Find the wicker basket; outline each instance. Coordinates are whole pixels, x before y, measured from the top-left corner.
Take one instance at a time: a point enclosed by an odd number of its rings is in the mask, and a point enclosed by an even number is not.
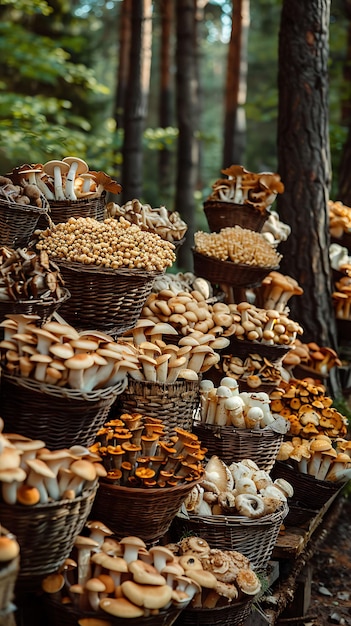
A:
[[[15,249],[25,247],[28,245],[37,226],[40,217],[43,224],[48,225],[48,207],[38,207],[30,205],[23,205],[15,203],[10,203],[0,198],[0,246],[8,246]]]
[[[63,222],[67,222],[71,217],[77,218],[81,217],[86,218],[92,218],[103,222],[106,203],[106,192],[102,192],[101,196],[92,199],[88,197],[79,199],[74,201],[69,200],[65,201],[58,201],[54,200],[49,202],[50,208],[50,214],[52,221],[56,224]]]
[[[0,624],[1,622],[1,612],[8,610],[14,598],[14,594],[15,586],[19,571],[20,561],[20,556],[17,557],[6,563],[0,570]],[[3,527],[1,518],[1,526],[0,535],[5,536],[9,534],[9,531]]]
[[[238,462],[245,459],[250,459],[254,461],[261,470],[270,471],[274,464],[280,448],[284,435],[276,432],[270,429],[250,430],[242,429],[237,429],[231,426],[218,426],[204,423],[194,419],[193,426],[193,431],[198,437],[203,447],[208,448],[207,456],[216,455],[229,465],[233,462]]]
[[[230,344],[227,350],[230,350],[231,354],[244,360],[251,354],[257,354],[273,363],[279,362],[291,349],[291,345],[282,345],[276,344],[268,345],[261,342],[235,339],[235,336],[230,336]]]
[[[242,626],[251,613],[252,609],[253,599],[249,599],[239,602],[233,602],[222,607],[218,607],[211,609],[190,609],[188,608],[183,611],[176,623],[176,626],[201,626],[205,625],[212,626]]]
[[[191,431],[194,413],[198,407],[200,401],[199,382],[195,381],[179,380],[174,383],[164,384],[154,383],[146,381],[136,381],[129,377],[128,385],[122,394],[118,397],[118,404],[119,410],[123,413],[130,413],[137,412],[149,417],[154,417],[162,420],[166,431],[170,435],[175,434],[174,429],[178,427]]]
[[[70,263],[59,260],[58,264],[66,286],[72,295],[69,301],[63,304],[60,313],[68,323],[80,330],[95,328],[115,336],[120,335],[127,330],[134,327],[140,315],[142,307],[151,291],[154,279],[164,272],[148,272],[143,270],[120,268],[115,270],[98,266],[85,265],[77,262]]]
[[[32,506],[10,505],[0,502],[0,520],[15,535],[20,547],[20,569],[17,579],[17,589],[21,591],[28,591],[37,587],[44,576],[57,570],[72,550],[75,539],[84,526],[90,512],[96,492],[97,485],[73,500],[64,500]]]
[[[152,544],[160,540],[166,533],[185,499],[196,483],[195,481],[174,487],[156,488],[132,488],[108,484],[101,479],[91,516],[104,522],[114,533],[119,538],[128,535],[137,535],[147,543]]]
[[[273,550],[281,525],[288,512],[288,506],[284,503],[279,510],[272,514],[256,519],[252,519],[240,516],[232,516],[218,515],[208,516],[192,515],[188,517],[178,514],[172,525],[172,532],[176,541],[186,534],[194,534],[208,541],[212,548],[223,550],[236,550],[248,558],[253,569],[257,572],[265,572]]]
[[[316,512],[322,508],[324,504],[344,487],[344,484],[328,481],[317,480],[314,476],[299,472],[296,466],[287,462],[277,461],[272,470],[271,474],[274,479],[281,477],[287,480],[294,487],[294,494],[290,500],[291,504],[296,506],[310,509]]]
[[[212,200],[208,200],[204,202],[204,210],[207,220],[211,232],[219,232],[222,228],[238,226],[261,233],[264,224],[270,215],[269,211],[262,212],[249,205]]]
[[[95,618],[106,622],[106,626],[126,626],[130,624],[130,626],[171,626],[175,622],[181,611],[179,608],[171,607],[166,610],[160,610],[157,615],[151,615],[147,617],[131,618],[119,618],[113,617],[105,612],[83,612],[76,608],[70,604],[62,603],[58,601],[50,596],[45,596],[44,602],[48,619],[48,623],[52,626],[78,626],[80,620],[84,618]]]
[[[40,316],[39,324],[41,325],[50,320],[55,312],[58,310],[61,305],[69,299],[70,295],[68,289],[64,289],[61,298],[58,299],[50,298],[35,300],[1,301],[0,304],[0,320],[3,320],[7,314],[34,314]]]
[[[204,277],[213,284],[231,284],[229,285],[252,287],[259,285],[268,273],[274,270],[278,270],[279,266],[271,267],[263,267],[240,264],[236,264],[230,261],[223,261],[200,253],[193,249],[194,273],[198,276]]]
[[[83,393],[76,390],[40,383],[32,379],[15,376],[2,372],[0,392],[1,414],[5,425],[4,432],[14,432],[28,437],[45,441],[47,447],[53,450],[71,446],[77,444],[88,446],[94,443],[97,431],[102,427],[109,413],[110,407],[124,388],[126,380],[105,389]]]

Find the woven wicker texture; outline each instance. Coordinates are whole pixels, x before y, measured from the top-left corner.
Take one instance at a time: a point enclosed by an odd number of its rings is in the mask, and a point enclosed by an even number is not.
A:
[[[235,550],[245,555],[250,561],[251,565],[256,572],[264,572],[268,564],[282,523],[288,512],[288,507],[284,504],[281,509],[270,515],[257,519],[250,519],[245,517],[220,515],[214,516],[205,516],[193,515],[188,518],[177,516],[172,525],[172,531],[174,530],[176,542],[185,534],[194,534],[207,540],[211,547],[224,550]]]
[[[257,354],[264,358],[268,359],[271,363],[275,363],[281,360],[287,352],[291,349],[291,345],[282,345],[276,344],[268,345],[261,342],[236,339],[233,335],[230,338],[230,344],[228,348],[233,356],[236,356],[244,360],[246,358],[251,354]]]
[[[0,301],[0,320],[3,320],[7,314],[34,314],[40,316],[40,324],[43,324],[51,319],[53,315],[65,301],[69,300],[70,294],[68,290],[64,289],[62,297],[58,299],[51,298],[40,300],[5,301]]]
[[[83,612],[71,605],[63,604],[49,596],[44,599],[47,615],[49,619],[50,626],[78,626],[78,620],[85,618],[96,618],[106,621],[106,626],[171,626],[180,614],[180,610],[173,607],[166,610],[162,610],[156,615],[151,615],[147,617],[131,618],[119,618],[113,617],[104,612]]]
[[[18,556],[9,562],[2,563],[0,570],[0,612],[7,610],[14,598],[14,590],[19,570],[20,560],[19,556]],[[0,536],[6,536],[10,533],[8,530],[4,528],[1,520]],[[1,622],[1,616],[0,618],[0,624]]]
[[[252,206],[212,200],[208,200],[204,202],[204,210],[211,233],[212,232],[219,232],[222,228],[238,226],[261,233],[264,224],[270,215],[269,211],[262,212],[252,207]]]
[[[330,481],[324,481],[318,480],[312,475],[301,473],[295,466],[282,461],[277,461],[272,470],[271,474],[274,479],[279,477],[284,478],[290,482],[294,489],[294,494],[290,500],[292,504],[318,511],[332,497],[340,490],[342,489],[344,485]]]
[[[117,538],[121,538],[126,535],[137,535],[149,544],[157,542],[164,536],[184,500],[193,487],[195,482],[174,487],[144,489],[140,488],[131,488],[107,484],[101,480],[93,507],[92,516],[102,521],[113,531]]]
[[[193,426],[193,431],[198,437],[203,447],[208,449],[207,456],[216,455],[229,465],[233,462],[238,462],[244,459],[250,459],[254,461],[260,469],[267,471],[271,470],[275,462],[284,435],[276,432],[270,429],[250,430],[242,429],[236,429],[230,426],[219,426],[203,423],[194,419]]]
[[[312,519],[316,516],[317,512],[313,509],[298,506],[289,502],[289,511],[284,521],[284,526],[293,526],[300,527],[303,525],[308,523]]]
[[[26,247],[31,239],[36,228],[40,217],[42,217],[42,223],[48,226],[48,208],[41,208],[30,205],[23,205],[15,203],[9,203],[4,200],[0,199],[0,245],[15,248],[22,247]]]
[[[11,376],[3,372],[1,379],[0,395],[1,413],[5,425],[4,432],[15,432],[33,439],[40,439],[45,441],[47,447],[53,450],[71,446],[77,444],[88,446],[94,443],[97,432],[105,422],[110,409],[118,394],[122,392],[126,383],[123,381],[112,387],[86,393],[42,383],[26,378]]]
[[[207,256],[198,252],[193,249],[194,273],[198,276],[205,278],[214,284],[229,284],[237,287],[242,286],[251,287],[258,286],[268,273],[274,270],[278,270],[278,266],[274,267],[262,267],[240,264],[236,264],[230,261],[222,261],[213,257]]]
[[[69,263],[59,260],[58,264],[66,285],[72,296],[60,309],[60,313],[68,323],[80,330],[96,328],[115,336],[120,335],[127,330],[134,327],[139,317],[144,303],[151,291],[154,279],[163,272],[149,272],[142,270],[121,268],[117,270],[95,266],[89,266],[75,262]]]
[[[106,202],[106,193],[104,192],[101,196],[94,199],[84,198],[73,201],[49,201],[50,209],[50,217],[55,224],[68,221],[72,217],[77,218],[81,217],[86,218],[92,218],[103,222]]]
[[[252,609],[253,600],[250,599],[242,602],[234,602],[225,606],[211,609],[185,609],[176,622],[176,626],[201,626],[205,625],[212,626],[242,626],[251,613]]]
[[[20,546],[20,569],[17,580],[17,588],[21,590],[29,590],[38,586],[41,578],[52,572],[56,571],[71,552],[76,536],[80,533],[89,515],[96,492],[96,487],[73,500],[63,500],[46,504],[39,504],[34,506],[8,505],[2,502],[0,504],[0,519],[15,536]]]
[[[159,384],[145,381],[135,381],[129,377],[128,386],[118,399],[118,404],[119,408],[122,413],[130,413],[137,412],[149,417],[155,417],[162,420],[167,434],[175,434],[174,430],[177,426],[186,430],[191,430],[194,411],[199,407],[199,381],[191,381],[181,380],[168,384]]]

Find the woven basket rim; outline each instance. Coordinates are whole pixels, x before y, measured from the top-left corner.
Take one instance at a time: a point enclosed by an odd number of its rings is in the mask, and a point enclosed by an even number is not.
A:
[[[313,475],[301,472],[292,463],[285,461],[280,461],[276,460],[276,470],[280,467],[293,472],[297,480],[302,480],[310,484],[311,486],[316,485],[327,487],[336,491],[342,487],[347,483],[340,483],[332,481],[322,480],[316,478]]]
[[[28,213],[43,214],[48,212],[49,206],[43,207],[38,207],[30,204],[28,205],[24,205],[13,202],[8,202],[4,199],[0,197],[0,209],[9,209],[12,213],[14,209],[16,211],[21,211],[24,213]]]
[[[75,261],[69,261],[56,257],[54,259],[58,265],[76,272],[85,272],[89,273],[113,275],[118,276],[118,275],[136,277],[151,277],[149,278],[157,277],[164,274],[164,270],[155,270],[149,271],[144,269],[120,267],[115,269],[91,264],[86,264]]]
[[[203,207],[219,204],[223,206],[227,205],[231,208],[235,208],[238,209],[243,208],[248,209],[254,212],[258,212],[263,215],[271,214],[271,210],[270,207],[266,208],[262,211],[258,209],[251,204],[246,202],[240,203],[235,203],[235,202],[218,199],[214,199],[207,198],[203,203]]]
[[[276,432],[271,428],[266,427],[261,429],[253,430],[255,429],[238,428],[228,425],[223,426],[214,424],[205,423],[200,420],[194,419],[192,424],[196,427],[202,427],[211,431],[220,432],[224,431],[224,434],[236,434],[240,435],[244,434],[245,437],[264,438],[268,436],[276,438],[279,437],[283,437],[283,434]]]
[[[266,349],[268,351],[286,353],[292,349],[292,345],[276,344],[265,344],[262,342],[256,340],[238,339],[234,337],[236,336],[231,336],[230,339],[232,348],[235,349],[236,344],[239,347],[245,348],[252,353],[255,353],[255,349],[259,350],[262,349],[262,350]]]
[[[279,269],[279,265],[273,266],[261,266],[245,264],[238,264],[231,261],[224,261],[208,255],[203,254],[199,252],[194,248],[192,248],[192,253],[200,259],[204,259],[207,261],[213,262],[215,264],[219,264],[223,267],[227,267],[231,269],[236,268],[246,270],[268,271],[266,272],[276,271]]]
[[[73,200],[65,199],[67,200],[56,200],[56,199],[49,201],[49,206],[51,209],[52,205],[55,209],[55,205],[62,207],[77,206],[80,204],[85,204],[91,201],[99,201],[103,200],[106,196],[106,191],[103,191],[100,195],[88,196],[80,198]]]
[[[102,477],[99,484],[110,488],[114,491],[126,494],[135,495],[144,495],[154,496],[158,494],[169,495],[179,493],[183,491],[191,490],[194,486],[200,482],[201,478],[194,480],[189,483],[186,483],[172,487],[154,488],[126,487],[128,486],[115,485],[105,482]]]
[[[227,527],[234,526],[261,526],[270,525],[277,522],[280,518],[284,519],[288,512],[288,506],[285,501],[276,511],[268,515],[257,518],[249,518],[242,516],[214,515],[210,516],[190,515],[188,517],[182,516],[182,519],[189,521],[193,520],[199,522],[209,525],[217,525]]]
[[[27,389],[28,390],[40,392],[55,397],[79,400],[95,401],[108,398],[114,395],[118,395],[124,391],[128,383],[127,376],[123,380],[112,386],[97,390],[86,392],[79,390],[66,388],[39,382],[30,378],[25,378],[9,374],[3,369],[1,373],[2,378],[6,379],[14,384]]]
[[[254,603],[255,598],[259,596],[259,594],[255,595],[257,596],[251,597],[247,597],[247,599],[243,599],[237,602],[233,601],[219,607],[214,607],[210,609],[209,608],[199,607],[194,608],[188,605],[184,610],[188,612],[210,613],[215,612],[220,612],[231,608],[235,609],[238,608],[242,608],[247,605]]]
[[[4,509],[9,511],[13,510],[16,515],[18,515],[20,511],[29,513],[31,517],[37,513],[42,515],[47,511],[59,508],[63,506],[69,505],[73,506],[80,502],[84,501],[96,492],[99,484],[97,478],[93,485],[83,491],[81,495],[77,496],[73,499],[66,499],[57,500],[46,503],[40,503],[33,505],[22,505],[18,503],[10,505],[2,501],[0,503],[0,510]]]
[[[16,304],[22,305],[26,305],[45,306],[53,304],[60,304],[64,302],[69,298],[71,294],[67,288],[62,288],[63,293],[61,297],[57,299],[53,298],[54,297],[43,299],[12,300],[4,301],[0,302],[0,309],[2,305],[9,304],[18,305]]]

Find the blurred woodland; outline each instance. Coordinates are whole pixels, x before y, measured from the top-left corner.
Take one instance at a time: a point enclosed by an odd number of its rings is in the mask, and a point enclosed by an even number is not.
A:
[[[304,310],[291,313],[302,320],[308,336],[335,343],[331,298],[327,203],[329,197],[351,203],[350,163],[351,45],[351,2],[347,0],[175,0],[72,0],[1,0],[0,13],[0,174],[22,163],[36,163],[73,154],[86,160],[91,169],[104,170],[122,184],[123,193],[113,200],[120,203],[132,198],[179,211],[189,226],[188,240],[179,257],[182,269],[190,269],[193,231],[206,228],[202,204],[222,168],[237,162],[254,172],[278,170],[286,189],[276,206],[282,220],[290,224],[293,233],[284,248],[281,269],[296,278],[305,290]]]

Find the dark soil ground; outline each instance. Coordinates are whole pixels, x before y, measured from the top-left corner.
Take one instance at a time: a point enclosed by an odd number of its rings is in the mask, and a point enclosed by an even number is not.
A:
[[[302,624],[306,626],[322,626],[330,624],[337,624],[345,626],[351,626],[351,496],[349,496],[342,509],[339,517],[327,536],[323,541],[311,561],[312,567],[312,579],[311,602]]]

